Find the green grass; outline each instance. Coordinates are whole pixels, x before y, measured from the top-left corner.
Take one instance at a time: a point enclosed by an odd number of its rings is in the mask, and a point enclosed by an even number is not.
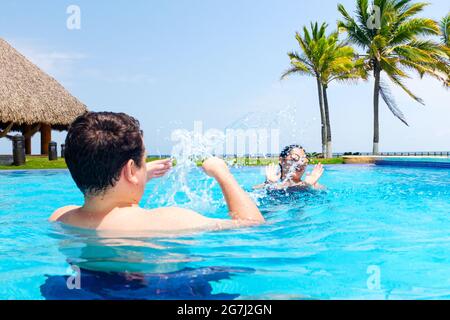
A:
[[[0,170],[25,170],[46,169],[67,169],[67,167],[64,158],[59,158],[53,161],[49,161],[47,156],[27,156],[25,165],[20,166],[6,165],[0,165]],[[147,158],[147,162],[157,160],[160,158]]]
[[[236,159],[232,158],[228,158],[226,159],[228,163],[235,164],[243,166],[264,166],[268,165],[272,163],[278,163],[278,158],[259,158],[261,159],[253,158],[238,158]],[[311,158],[310,160],[310,164],[316,164],[320,162],[323,164],[343,164],[343,158],[320,159],[316,158]]]
[[[63,169],[67,168],[64,159],[60,158],[54,161],[49,161],[47,156],[27,156],[25,165],[20,166],[6,165],[0,165],[0,170],[22,170],[45,169]]]
[[[26,164],[22,166],[4,165],[0,165],[0,170],[23,170],[46,169],[66,169],[67,167],[63,158],[58,158],[58,160],[53,161],[49,161],[47,156],[27,156]],[[278,159],[274,158],[271,159],[267,158],[255,159],[237,158],[237,164],[243,166],[262,166],[267,165],[271,163],[277,163]],[[343,164],[343,158],[334,158],[332,159],[311,159],[309,163],[314,164],[320,162],[324,164]],[[226,160],[233,164],[236,162],[232,157]],[[148,158],[147,162],[160,159],[158,158]],[[197,165],[201,165],[200,161]]]

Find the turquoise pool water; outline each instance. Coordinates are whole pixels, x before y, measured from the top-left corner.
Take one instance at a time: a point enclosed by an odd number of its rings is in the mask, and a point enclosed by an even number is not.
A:
[[[380,157],[374,162],[378,165],[400,166],[423,167],[442,168],[446,169],[450,169],[450,157],[407,157],[394,157]]]
[[[0,172],[0,299],[107,298],[255,299],[260,298],[285,299],[450,299],[450,171],[446,169],[414,168],[362,165],[328,165],[322,182],[328,187],[328,191],[272,196],[252,192],[267,220],[267,224],[256,228],[187,235],[176,237],[167,235],[149,239],[147,235],[102,234],[63,227],[46,221],[53,210],[68,203],[81,204],[82,198],[67,171]],[[189,178],[192,197],[198,196],[199,201],[192,203],[186,194],[177,193],[169,200],[170,178],[159,187],[151,183],[141,204],[149,207],[172,202],[191,207],[213,217],[226,217],[226,211],[217,186],[213,184],[210,193],[201,193],[199,189],[212,184],[201,172],[192,172]],[[260,168],[233,169],[237,178],[250,192],[250,187],[263,179]],[[81,267],[81,289],[68,290],[66,284],[71,264]]]

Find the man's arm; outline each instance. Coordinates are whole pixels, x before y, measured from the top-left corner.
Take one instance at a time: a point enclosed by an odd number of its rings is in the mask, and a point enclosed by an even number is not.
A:
[[[142,220],[135,228],[140,228],[149,229],[146,226],[150,225],[153,231],[172,231],[176,232],[185,231],[199,231],[197,230],[212,231],[230,229],[255,225],[257,223],[246,220],[239,220],[225,219],[209,218],[191,210],[177,207],[167,207],[165,208],[161,208],[143,211]]]
[[[234,220],[245,221],[253,223],[263,223],[265,220],[256,205],[244,190],[239,185],[229,170],[225,162],[221,159],[214,157],[206,160],[203,164],[203,168],[208,175],[216,179],[220,186],[229,210],[230,217]]]
[[[170,159],[157,160],[146,163],[147,171],[147,182],[155,178],[159,178],[165,175],[172,167],[172,159],[168,158]]]

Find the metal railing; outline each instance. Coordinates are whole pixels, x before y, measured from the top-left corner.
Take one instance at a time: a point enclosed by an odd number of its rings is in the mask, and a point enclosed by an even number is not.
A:
[[[380,152],[377,156],[445,156],[450,157],[450,151],[431,151],[427,152]],[[268,159],[277,158],[280,156],[277,154],[253,154],[251,155],[247,154],[239,156],[235,154],[226,154],[222,155],[217,155],[223,158],[234,158],[257,159]],[[370,152],[344,152],[342,153],[333,153],[334,158],[345,156],[371,156],[374,154]],[[163,155],[149,155],[148,158],[168,158],[172,155]],[[320,153],[311,153],[314,155],[320,156]]]
[[[379,156],[446,156],[450,156],[450,151],[434,151],[430,152],[381,152],[377,155]],[[351,156],[372,156],[373,154],[374,153],[366,152],[358,152],[350,153],[352,152],[349,152],[345,153],[334,153],[333,155],[334,157]]]

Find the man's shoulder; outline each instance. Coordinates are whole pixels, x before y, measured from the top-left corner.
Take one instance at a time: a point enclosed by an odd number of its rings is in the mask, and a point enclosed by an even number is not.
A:
[[[49,221],[56,221],[62,216],[68,212],[72,210],[80,208],[79,206],[71,205],[67,206],[65,206],[58,209],[54,211],[52,215],[50,216]]]

